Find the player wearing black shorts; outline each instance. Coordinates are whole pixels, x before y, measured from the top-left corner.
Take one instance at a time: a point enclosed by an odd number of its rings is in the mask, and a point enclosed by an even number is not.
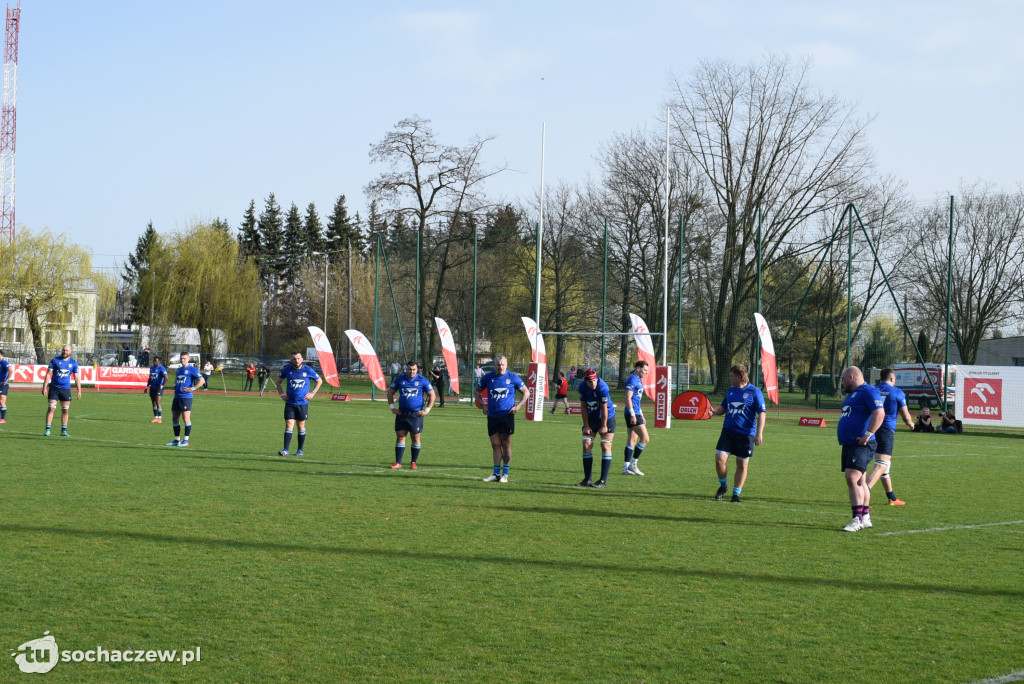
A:
[[[511,436],[514,432],[514,415],[526,402],[531,394],[520,376],[508,369],[507,357],[500,355],[495,358],[496,370],[488,373],[481,377],[474,389],[476,401],[488,419],[488,435],[492,447],[493,473],[483,481],[504,483],[508,482],[511,454]],[[522,393],[522,398],[517,404],[514,397],[517,391]],[[486,404],[483,395],[483,391],[487,393]]]
[[[433,386],[425,376],[418,374],[419,365],[415,360],[406,361],[406,373],[396,376],[388,390],[388,400],[391,412],[395,415],[395,431],[396,435],[395,460],[390,469],[395,470],[401,469],[408,435],[412,435],[411,460],[410,468],[414,470],[418,469],[418,462],[422,445],[421,438],[423,427],[423,419],[433,407],[437,394]],[[397,407],[395,401],[396,393],[398,397]],[[427,399],[426,405],[423,398]]]
[[[303,365],[302,353],[295,351],[292,355],[291,363],[284,366],[279,376],[275,381],[279,395],[285,403],[284,417],[285,421],[284,448],[277,454],[281,456],[288,456],[296,422],[299,430],[296,456],[302,456],[306,435],[306,422],[308,418],[309,401],[315,396],[322,383],[321,379],[314,369]],[[316,386],[310,389],[311,380],[316,380]],[[286,381],[286,388],[282,390],[281,380]]]
[[[0,349],[0,423],[6,423],[7,406],[6,402],[9,389],[9,384],[11,371],[11,367],[9,363],[3,356],[3,351]]]
[[[885,413],[881,396],[874,387],[865,383],[861,370],[854,365],[843,370],[841,381],[843,388],[847,395],[843,403],[841,416],[837,424],[837,437],[842,448],[841,469],[845,474],[853,516],[851,523],[844,527],[844,531],[853,532],[872,527],[870,516],[870,491],[865,473],[876,452],[876,441],[875,434],[884,421]]]
[[[749,383],[748,372],[744,364],[736,364],[730,368],[730,386],[721,404],[712,410],[712,415],[725,415],[722,431],[716,447],[716,467],[719,483],[719,487],[715,495],[715,500],[722,500],[727,490],[728,474],[728,458],[730,454],[736,456],[736,466],[732,496],[732,502],[741,502],[741,494],[748,472],[749,459],[753,456],[754,447],[762,444],[766,413],[765,401],[760,389]]]
[[[578,386],[583,424],[582,434],[583,464],[584,479],[576,485],[583,487],[605,488],[607,484],[607,479],[612,460],[612,446],[615,430],[615,408],[610,396],[608,385],[599,377],[597,371],[591,368],[584,371],[584,379]],[[600,435],[601,457],[601,476],[597,482],[592,482],[593,450],[594,439]]]
[[[65,437],[69,436],[67,429],[68,423],[71,399],[71,377],[75,378],[77,389],[77,398],[81,400],[81,383],[78,363],[71,356],[71,345],[64,345],[60,356],[56,357],[51,361],[44,378],[42,392],[48,399],[48,407],[44,435],[49,437],[52,421],[58,402],[61,406],[61,436]]]

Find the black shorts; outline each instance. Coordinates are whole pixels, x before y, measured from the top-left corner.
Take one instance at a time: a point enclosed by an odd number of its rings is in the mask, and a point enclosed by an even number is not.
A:
[[[294,404],[285,402],[284,419],[289,420],[306,421],[308,418],[308,404]]]
[[[631,428],[639,426],[646,425],[645,419],[642,414],[631,414],[627,413],[625,416],[627,428]],[[631,423],[631,418],[633,419]]]
[[[174,397],[172,404],[172,412],[184,412],[192,410],[193,397],[186,398]]]
[[[418,434],[422,433],[423,427],[423,420],[424,416],[420,416],[414,411],[406,411],[395,416],[395,431],[406,431],[412,434]]]
[[[736,433],[729,430],[723,429],[716,447],[716,453],[734,454],[738,459],[748,459],[753,456],[755,444],[755,436],[751,435]]]
[[[51,401],[69,402],[72,400],[70,387],[64,388],[55,387],[50,385],[48,393],[48,400]]]
[[[556,393],[555,398],[556,402],[560,400],[566,400],[567,398],[567,394],[560,394]]]
[[[894,431],[886,428],[881,428],[875,433],[876,441],[876,454],[892,455],[894,443]]]
[[[850,445],[842,445],[841,471],[849,469],[857,470],[863,473],[866,471],[868,466],[873,459],[876,451],[876,442],[872,441],[865,445],[854,444]]]
[[[598,435],[602,424],[602,420],[600,414],[596,415],[588,414],[588,424],[596,437]],[[607,434],[615,434],[616,421],[614,415],[607,418]]]
[[[162,397],[164,389],[163,386],[155,389],[150,389],[149,395],[152,400],[156,400],[158,398]]]
[[[488,416],[488,435],[500,434],[513,435],[515,426],[514,414],[507,413],[499,416]]]
[[[9,389],[9,383],[5,383],[1,385],[0,386],[0,395],[4,396],[8,395]]]

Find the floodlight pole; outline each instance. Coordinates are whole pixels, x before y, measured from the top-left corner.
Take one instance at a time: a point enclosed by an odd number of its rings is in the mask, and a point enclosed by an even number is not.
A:
[[[476,348],[475,344],[476,330],[477,300],[477,282],[478,254],[477,239],[478,233],[475,223],[473,225],[473,299],[472,322],[471,349],[471,370],[474,374],[473,379],[474,384],[477,379],[475,374],[476,364]]]
[[[852,366],[851,350],[852,346],[852,281],[853,259],[853,214],[852,203],[846,208],[849,214],[848,259],[848,281],[847,304],[847,338],[846,361],[845,366]]]
[[[535,337],[532,341],[535,350],[537,338],[539,334],[541,325],[540,314],[541,292],[541,277],[542,247],[544,212],[544,184],[545,162],[546,132],[546,123],[542,123],[541,175],[540,196],[540,218],[537,228],[535,291],[535,299],[534,318],[536,326]]]
[[[665,214],[664,247],[663,300],[663,328],[664,335],[662,342],[662,365],[667,365],[668,304],[669,233],[670,189],[670,124],[671,108],[666,107],[666,145],[665,168]]]
[[[677,361],[676,368],[677,384],[679,381],[679,369],[681,365],[682,322],[683,269],[683,245],[685,226],[685,214],[681,214],[679,224],[679,235],[678,239],[679,253],[678,285],[677,300]]]
[[[607,293],[608,249],[608,219],[604,218],[604,244],[603,267],[603,292],[602,315],[602,333],[606,332]],[[604,334],[602,334],[601,341],[601,367],[600,376],[603,378],[605,374],[605,359],[606,355],[605,340]]]
[[[945,353],[944,374],[942,380],[942,392],[943,412],[948,411],[948,399],[946,395],[946,388],[948,381],[950,332],[951,322],[952,279],[953,263],[954,229],[954,196],[950,195],[949,222],[949,232],[947,252],[947,292]],[[961,363],[963,358],[961,352]]]
[[[762,313],[761,309],[762,301],[762,234],[763,216],[761,207],[759,205],[758,210],[757,243],[756,255],[757,275],[757,295],[756,312]],[[755,330],[757,349],[754,354],[753,365],[753,384],[758,385],[757,381],[759,369],[761,343],[760,342],[760,334]]]

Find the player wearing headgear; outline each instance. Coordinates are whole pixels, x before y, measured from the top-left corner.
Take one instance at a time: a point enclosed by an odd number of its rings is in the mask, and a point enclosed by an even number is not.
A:
[[[299,429],[297,449],[295,455],[302,456],[306,433],[305,426],[308,419],[308,401],[314,397],[322,384],[322,380],[313,368],[303,365],[303,358],[301,353],[297,351],[292,354],[292,362],[284,366],[279,376],[275,381],[279,395],[285,403],[284,417],[285,421],[284,448],[277,454],[281,456],[288,456],[291,441],[296,423]],[[285,380],[287,384],[284,392],[280,380]],[[316,385],[310,390],[311,380],[316,380]]]
[[[906,505],[894,493],[890,474],[897,416],[901,417],[906,425],[913,431],[914,423],[908,408],[904,392],[894,385],[895,373],[892,368],[884,368],[881,373],[879,383],[876,387],[882,399],[885,416],[883,423],[876,433],[877,448],[875,455],[875,465],[867,479],[867,486],[869,491],[881,477],[890,505]]]
[[[406,362],[406,373],[397,375],[388,389],[388,400],[391,412],[395,415],[395,430],[396,434],[395,461],[390,468],[396,470],[401,468],[406,446],[407,435],[412,434],[411,461],[411,469],[416,470],[421,450],[421,438],[424,416],[428,414],[434,405],[437,394],[433,386],[425,376],[418,374],[418,362],[411,360]],[[396,392],[398,396],[397,407],[395,401]],[[425,396],[429,403],[424,405]]]
[[[615,408],[610,396],[608,385],[598,377],[597,371],[591,368],[584,371],[584,380],[579,383],[578,388],[583,422],[582,437],[584,479],[576,485],[585,487],[605,488],[612,460],[612,445],[615,429]],[[593,446],[595,435],[600,435],[601,453],[601,478],[596,482],[592,482]]]
[[[509,370],[507,358],[503,355],[498,355],[494,361],[496,369],[481,377],[474,389],[475,398],[487,417],[489,439],[492,447],[493,473],[483,481],[504,483],[508,482],[511,454],[511,437],[514,432],[514,416],[531,395],[520,376]],[[522,399],[516,404],[515,395],[517,391],[522,393]],[[482,394],[483,390],[487,392],[487,400],[485,405]]]
[[[842,412],[837,425],[837,437],[842,449],[841,469],[845,474],[853,516],[852,520],[843,530],[849,532],[855,532],[873,526],[870,517],[870,490],[867,486],[865,472],[875,453],[877,444],[875,434],[884,421],[885,415],[882,398],[876,388],[864,382],[862,371],[854,365],[843,370],[841,381],[844,390],[847,394],[842,406]]]
[[[761,390],[750,383],[746,367],[742,364],[735,364],[730,369],[731,384],[721,404],[712,410],[712,415],[725,415],[722,431],[716,447],[716,466],[719,483],[714,499],[722,500],[727,489],[728,475],[728,456],[733,453],[737,459],[731,502],[741,502],[740,496],[747,476],[749,459],[753,456],[754,447],[762,445],[766,411],[765,401]]]
[[[50,435],[52,419],[59,400],[61,407],[61,436],[65,437],[69,436],[67,430],[71,398],[71,377],[74,376],[77,388],[77,398],[81,400],[81,384],[78,364],[71,356],[71,345],[64,345],[60,355],[56,357],[50,362],[45,376],[41,393],[48,397],[48,409],[46,414],[45,437]]]
[[[188,447],[192,425],[191,420],[191,415],[194,391],[202,387],[205,382],[197,368],[189,363],[190,356],[189,352],[180,352],[180,359],[181,365],[176,372],[174,398],[172,404],[172,425],[174,433],[174,440],[165,446],[178,447]],[[181,439],[181,425],[180,421],[183,417],[185,422],[184,429],[184,440]]]
[[[162,361],[159,356],[155,356],[150,371],[149,378],[143,392],[148,392],[152,403],[154,418],[150,421],[153,423],[162,423],[162,396],[167,375],[167,369],[162,365]]]
[[[638,461],[650,439],[641,407],[641,400],[644,392],[643,379],[649,374],[649,365],[646,361],[640,360],[634,364],[634,371],[628,379],[625,385],[625,400],[624,412],[627,428],[627,444],[625,448],[624,458],[623,475],[633,475],[644,476],[638,466]]]
[[[7,406],[6,405],[7,396],[9,391],[9,384],[11,372],[11,368],[10,364],[3,356],[3,351],[0,349],[0,423],[6,423]]]

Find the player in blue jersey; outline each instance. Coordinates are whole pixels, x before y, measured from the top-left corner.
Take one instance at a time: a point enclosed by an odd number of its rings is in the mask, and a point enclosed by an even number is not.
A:
[[[507,358],[503,355],[499,355],[494,359],[496,370],[482,376],[475,387],[474,392],[477,402],[487,417],[489,438],[492,447],[493,465],[493,474],[483,480],[486,482],[508,483],[511,454],[511,436],[514,432],[514,416],[526,402],[530,393],[522,379],[515,373],[508,370]],[[522,393],[522,398],[517,404],[514,397],[517,391]],[[486,404],[483,397],[484,390],[487,394]]]
[[[716,447],[716,467],[719,485],[714,498],[721,501],[727,489],[728,475],[728,458],[731,453],[737,458],[731,502],[741,502],[741,494],[748,472],[749,459],[753,456],[754,448],[762,444],[766,413],[765,401],[761,390],[750,383],[747,368],[742,364],[735,364],[730,369],[730,386],[721,404],[712,409],[712,415],[725,415],[722,431]]]
[[[3,357],[3,350],[0,350],[0,423],[6,423],[7,406],[6,403],[9,387],[10,378],[12,370],[10,363]]]
[[[907,406],[905,395],[902,390],[894,386],[895,372],[890,368],[886,368],[881,371],[880,381],[876,388],[882,398],[885,417],[882,426],[876,434],[877,445],[874,468],[868,476],[867,485],[870,490],[881,479],[890,505],[906,505],[894,493],[890,474],[897,417],[902,418],[905,424],[913,431],[914,422]]]
[[[167,369],[162,365],[162,361],[159,356],[155,356],[150,371],[149,377],[143,393],[148,393],[151,399],[154,417],[151,421],[153,423],[162,423],[162,396],[167,376]]]
[[[583,423],[582,436],[582,453],[584,477],[577,485],[583,487],[604,488],[607,484],[607,478],[612,459],[612,445],[615,429],[615,408],[610,396],[608,385],[599,377],[597,371],[591,368],[584,371],[584,380],[579,383],[578,388]],[[597,482],[592,482],[593,444],[597,435],[600,435],[601,457],[601,476]]]
[[[633,475],[644,476],[638,466],[638,461],[650,439],[641,407],[641,400],[644,393],[643,379],[649,374],[649,364],[645,361],[639,360],[634,365],[634,371],[630,376],[625,385],[625,398],[624,414],[627,427],[627,444],[625,448],[624,458],[623,475]]]
[[[78,363],[71,356],[71,345],[64,345],[60,354],[51,361],[46,372],[41,393],[48,397],[48,409],[46,415],[45,437],[50,435],[52,420],[59,400],[61,407],[61,436],[69,436],[67,429],[71,398],[71,377],[74,376],[77,389],[77,398],[81,400],[81,383]]]
[[[841,468],[845,474],[853,516],[851,523],[842,529],[848,532],[854,532],[873,526],[870,517],[870,490],[867,486],[866,470],[876,451],[876,433],[883,423],[885,416],[882,397],[874,387],[864,382],[863,374],[858,367],[851,366],[843,370],[841,381],[844,390],[847,394],[842,406],[842,412],[837,425],[837,437],[842,449]]]
[[[412,434],[411,461],[411,469],[417,469],[421,446],[421,437],[424,417],[433,407],[437,394],[433,386],[425,376],[418,374],[419,364],[411,359],[405,363],[406,373],[397,375],[388,389],[388,400],[391,412],[395,415],[396,442],[395,447],[395,460],[390,469],[401,469],[406,446],[407,435]],[[395,398],[398,394],[398,402],[396,407]]]
[[[302,456],[306,434],[305,425],[308,418],[308,404],[320,388],[322,380],[313,368],[303,365],[303,358],[301,353],[297,351],[292,353],[292,361],[282,369],[279,378],[275,380],[279,395],[285,402],[284,416],[285,420],[284,447],[277,455],[288,456],[295,425],[298,424],[299,432],[295,456]],[[286,389],[282,391],[282,380],[286,381]],[[311,391],[310,384],[315,380],[316,384]]]
[[[172,423],[174,434],[174,440],[165,446],[180,447],[188,447],[191,430],[191,415],[194,391],[203,386],[204,381],[198,369],[189,363],[190,356],[188,352],[180,352],[180,358],[181,366],[177,369],[175,379],[175,392],[172,404]],[[184,418],[184,439],[181,439],[181,418]]]

